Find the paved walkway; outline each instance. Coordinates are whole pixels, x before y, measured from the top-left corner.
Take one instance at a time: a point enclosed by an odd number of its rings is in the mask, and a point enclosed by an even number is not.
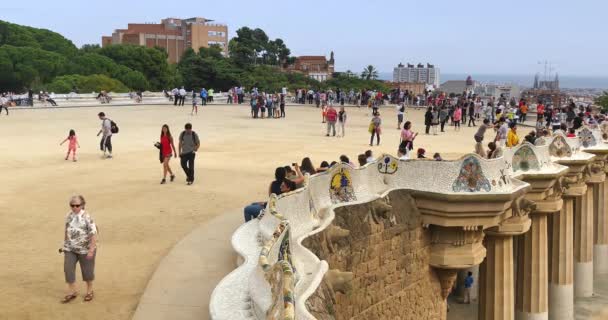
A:
[[[230,239],[235,230],[243,221],[243,215],[242,210],[235,210],[217,217],[196,229],[179,242],[161,262],[148,284],[140,301],[133,318],[135,320],[202,320],[209,319],[209,298],[214,288],[222,278],[236,267],[236,254],[232,249]]]

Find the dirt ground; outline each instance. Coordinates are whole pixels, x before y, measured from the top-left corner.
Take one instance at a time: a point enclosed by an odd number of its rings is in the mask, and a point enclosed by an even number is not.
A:
[[[309,106],[287,106],[287,119],[275,120],[250,120],[248,106],[209,106],[202,108],[197,116],[190,116],[190,107],[166,106],[107,107],[31,110],[11,110],[10,116],[0,116],[0,170],[3,174],[0,197],[0,319],[130,319],[146,284],[159,262],[172,246],[191,230],[228,210],[241,207],[253,201],[263,200],[276,167],[298,162],[305,156],[310,156],[316,166],[323,160],[334,161],[343,153],[356,163],[357,155],[370,148],[367,130],[369,119],[366,109],[348,108],[347,136],[343,138],[325,137],[320,110]],[[68,199],[75,194],[83,194],[87,201],[87,209],[96,220],[100,231],[96,270],[95,301],[85,304],[80,297],[68,306],[58,303],[64,294],[63,257],[58,252],[63,240],[63,221],[68,209]],[[196,183],[188,187],[177,159],[170,162],[178,177],[175,182],[160,186],[161,172],[157,149],[152,145],[159,140],[161,124],[168,124],[177,137],[186,122],[191,122],[203,142],[196,160]],[[446,134],[424,136],[423,111],[410,111],[406,117],[414,120],[414,129],[422,133],[415,146],[427,148],[427,157],[438,151],[446,158],[454,158],[473,149],[474,128],[463,127],[457,134],[451,127]],[[102,110],[120,126],[120,133],[113,138],[115,158],[108,160],[101,159],[96,134],[101,124],[96,115]],[[395,154],[399,140],[394,107],[386,107],[381,109],[384,124],[381,146],[371,148],[376,156],[386,153]],[[66,146],[58,146],[71,129],[75,129],[81,145],[78,162],[64,161]],[[85,286],[79,282],[82,295]]]

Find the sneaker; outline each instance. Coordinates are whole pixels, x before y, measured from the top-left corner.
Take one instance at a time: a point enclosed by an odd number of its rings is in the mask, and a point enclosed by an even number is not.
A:
[[[106,156],[107,159],[111,159],[114,157],[110,154]]]

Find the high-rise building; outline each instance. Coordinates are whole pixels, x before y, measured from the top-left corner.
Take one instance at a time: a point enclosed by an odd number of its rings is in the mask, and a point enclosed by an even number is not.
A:
[[[193,48],[196,52],[202,47],[208,47],[212,45],[218,45],[223,49],[223,53],[227,55],[228,35],[228,26],[221,24],[216,24],[205,18],[196,17],[187,19],[169,18],[163,19],[160,24],[143,23],[145,24],[129,23],[127,29],[116,29],[111,36],[102,36],[102,46],[106,46],[112,44],[127,44],[140,45],[150,47],[158,46],[166,49],[169,63],[178,63],[181,57],[186,48]]]
[[[422,63],[416,66],[408,63],[406,67],[401,63],[396,67],[394,68],[393,75],[393,82],[411,82],[415,83],[420,82],[432,85],[437,88],[440,82],[440,70],[433,65],[427,63],[426,68]]]

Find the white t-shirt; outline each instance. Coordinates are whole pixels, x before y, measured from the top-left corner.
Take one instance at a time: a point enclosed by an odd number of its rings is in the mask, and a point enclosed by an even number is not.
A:
[[[401,111],[402,106],[398,105],[396,107],[397,113],[398,115],[402,115],[405,113]]]

